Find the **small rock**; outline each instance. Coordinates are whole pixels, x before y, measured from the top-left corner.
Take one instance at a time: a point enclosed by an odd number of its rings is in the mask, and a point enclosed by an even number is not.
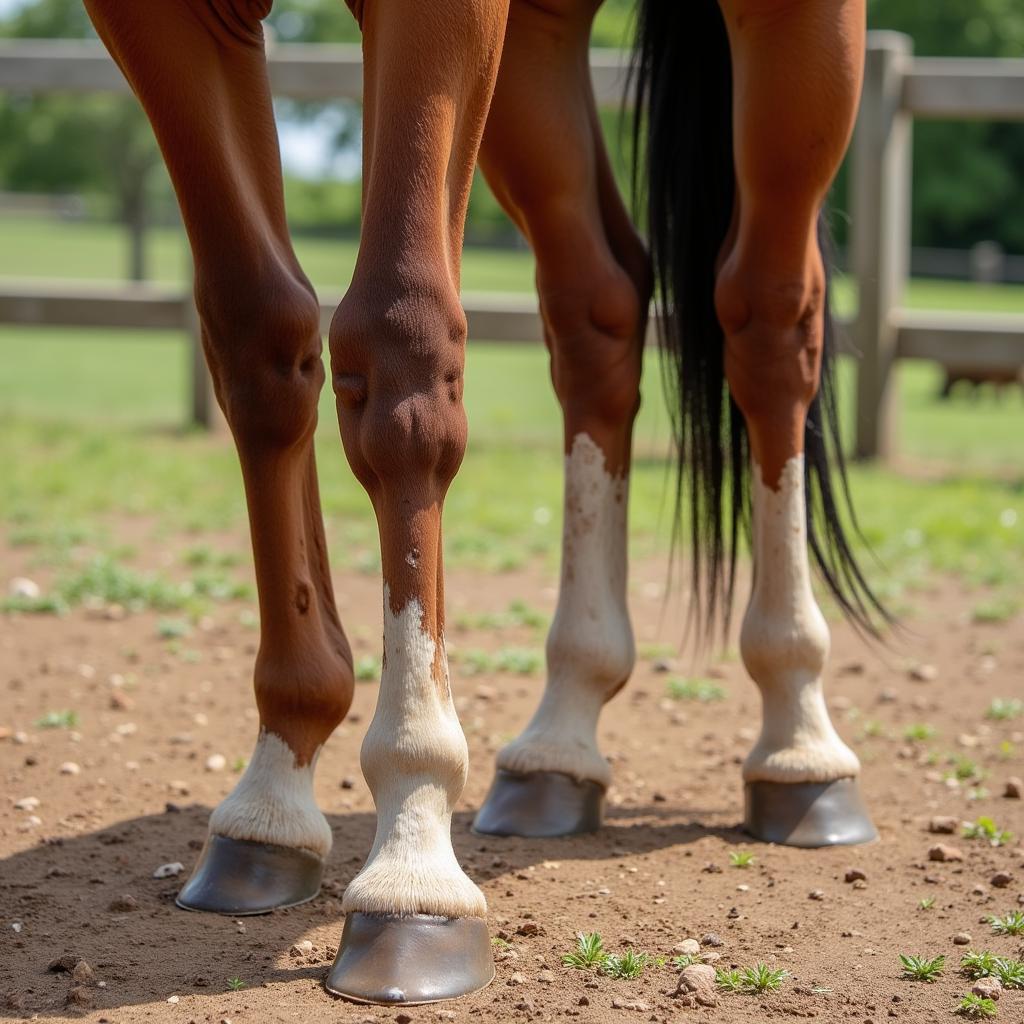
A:
[[[930,819],[928,827],[928,831],[935,834],[956,834],[958,826],[958,819],[953,816],[935,816]]]
[[[549,970],[541,970],[537,976],[537,981],[542,984],[552,984],[555,980],[555,976],[553,972]]]
[[[649,1011],[648,1004],[640,1000],[629,1000],[618,997],[613,997],[611,1005],[613,1009],[618,1009],[645,1012]]]
[[[526,977],[520,972],[514,972],[508,977],[507,984],[511,986],[518,986],[524,984],[526,981]]]
[[[78,985],[83,985],[90,986],[96,984],[96,978],[95,971],[84,959],[80,959],[71,971],[71,977],[73,982]]]
[[[188,783],[182,780],[172,780],[168,783],[168,787],[171,792],[181,796],[185,796],[189,795],[190,789]]]
[[[1014,881],[1014,877],[1009,871],[999,871],[990,878],[990,883],[993,887],[1000,888],[1004,888],[1010,885]]]
[[[869,883],[864,879],[856,879],[852,884],[852,888],[856,890],[863,890],[867,888]]]
[[[919,664],[912,667],[909,671],[909,677],[913,680],[921,682],[929,682],[933,681],[937,678],[938,674],[937,668],[933,665],[929,664]]]
[[[205,762],[205,770],[212,773],[224,771],[227,763],[226,759],[223,754],[216,753],[210,755]]]
[[[355,780],[350,777],[346,777],[341,780],[340,785],[341,789],[350,790],[354,789],[355,785]]]
[[[845,883],[853,883],[859,881],[866,881],[867,877],[866,873],[861,868],[850,868],[845,872],[844,879]]]
[[[59,770],[61,774],[68,775],[77,775],[81,773],[81,768],[76,762],[68,761],[61,764]]]
[[[516,930],[516,934],[527,937],[532,937],[541,934],[542,930],[538,924],[532,921],[527,921],[520,925]]]
[[[436,1011],[435,1018],[440,1021],[451,1021],[455,1020],[457,1015],[454,1011],[446,1009]]]
[[[303,956],[307,956],[312,953],[314,948],[313,944],[310,940],[306,939],[293,944],[290,949],[290,955],[294,957]]]
[[[696,940],[692,938],[687,938],[673,947],[672,952],[678,954],[692,956],[697,956],[700,952],[700,943]]]
[[[10,580],[8,587],[8,592],[11,597],[29,600],[37,600],[41,595],[41,587],[33,580],[26,577],[15,577]]]
[[[411,1024],[412,1018],[409,1014],[403,1013],[398,1013],[395,1018],[396,1024]]]
[[[114,899],[108,906],[108,910],[120,913],[133,911],[138,909],[138,903],[136,899],[129,894],[124,894]]]
[[[79,985],[75,985],[69,991],[66,998],[67,1005],[82,1007],[88,1007],[92,1005],[92,994],[87,986]]]
[[[977,884],[972,887],[971,894],[977,896],[983,896],[987,895],[987,890],[982,884]]]
[[[1002,991],[1002,985],[999,979],[995,977],[984,977],[977,980],[972,987],[972,993],[980,997],[992,999],[994,1001],[998,1001]]]
[[[959,849],[945,844],[937,844],[929,849],[928,854],[929,860],[935,862],[956,862],[964,860],[964,855]]]
[[[179,995],[172,995],[167,998],[166,1002],[170,1004],[175,1005],[179,1002]]]
[[[19,799],[14,805],[15,809],[25,811],[34,811],[40,806],[40,800],[36,797],[30,796]]]
[[[673,669],[673,665],[672,661],[666,658],[657,658],[652,664],[652,668],[653,672],[660,674],[671,672]]]
[[[577,1005],[582,1006],[589,1006],[590,1002],[589,998],[585,995],[583,995],[578,998]]]
[[[716,988],[716,972],[712,966],[705,964],[692,964],[681,972],[674,995],[690,995],[699,1005],[711,1007],[718,1005],[718,996]]]
[[[1011,777],[1004,783],[1003,797],[1010,799],[1022,799],[1022,794],[1024,794],[1024,781],[1018,777]]]
[[[153,879],[163,879],[178,876],[184,869],[182,862],[172,862],[158,866],[154,871],[152,875]]]
[[[491,701],[497,697],[497,690],[493,687],[485,685],[481,685],[476,688],[474,695],[477,700],[484,701]]]
[[[65,954],[49,962],[47,970],[55,973],[62,972],[71,972],[79,962],[84,962],[81,957],[74,954]]]
[[[119,690],[116,690],[109,695],[108,704],[111,710],[130,710],[133,705],[132,699],[126,694]]]
[[[715,933],[706,933],[701,939],[701,945],[703,946],[715,948],[722,947],[724,944],[723,940]]]
[[[952,938],[953,945],[963,946],[967,946],[971,944],[972,940],[972,936],[968,933],[956,933]]]
[[[525,995],[516,1005],[515,1009],[522,1011],[531,1012],[535,1009],[535,1005],[532,999]]]
[[[817,901],[821,901],[825,899],[825,892],[820,889],[813,889],[808,894],[808,898]]]

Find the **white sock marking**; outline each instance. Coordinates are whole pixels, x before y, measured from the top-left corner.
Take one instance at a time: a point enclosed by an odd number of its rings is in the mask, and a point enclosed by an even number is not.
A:
[[[563,547],[559,601],[547,642],[548,679],[541,703],[523,733],[498,753],[497,767],[520,773],[542,770],[562,772],[580,780],[589,780],[608,787],[611,769],[597,747],[596,730],[601,708],[628,677],[635,662],[635,649],[626,601],[628,476],[608,474],[603,452],[587,434],[578,434],[565,461],[565,482]]]
[[[316,757],[306,766],[296,767],[294,753],[278,735],[261,728],[252,757],[243,775],[233,790],[211,814],[209,826],[210,833],[237,839],[271,843],[288,847],[308,849],[324,858],[329,853],[332,843],[331,829],[317,806],[313,792],[313,779]]]
[[[830,647],[829,629],[812,593],[808,563],[804,487],[804,456],[800,454],[787,460],[776,491],[764,484],[759,465],[753,464],[754,546],[754,583],[739,642],[744,664],[761,691],[763,711],[762,734],[744,763],[743,776],[746,781],[825,782],[858,775],[860,766],[856,755],[843,743],[833,727],[823,697],[821,675]]]
[[[460,868],[451,844],[451,813],[464,788],[468,769],[468,748],[451,699],[446,656],[422,626],[422,607],[412,599],[397,616],[391,611],[389,593],[385,585],[384,606],[384,664],[376,711],[361,748],[361,767],[376,804],[378,818],[376,836],[365,866],[348,886],[343,901],[343,911],[391,914],[427,914],[449,917],[486,916],[485,896]],[[444,679],[443,695],[433,677],[436,655],[440,654]]]

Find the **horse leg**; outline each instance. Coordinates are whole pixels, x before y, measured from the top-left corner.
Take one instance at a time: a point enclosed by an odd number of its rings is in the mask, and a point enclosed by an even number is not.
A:
[[[87,0],[89,15],[144,106],[161,147],[179,199],[194,256],[203,341],[218,398],[237,444],[246,491],[260,604],[261,640],[255,666],[255,690],[261,725],[253,756],[235,789],[211,814],[208,840],[194,873],[177,899],[181,907],[232,914],[259,913],[312,898],[318,890],[332,832],[314,800],[312,782],[317,752],[347,711],[352,691],[351,654],[334,606],[319,504],[312,440],[323,379],[318,303],[293,254],[285,223],[279,159],[259,21],[270,5],[229,0],[152,0],[143,6],[110,0]]]
[[[384,582],[384,660],[377,708],[361,749],[361,764],[377,808],[377,833],[366,863],[344,894],[345,925],[338,956],[326,983],[330,991],[361,1000],[381,1003],[425,1002],[464,994],[486,985],[494,975],[483,894],[461,869],[450,842],[451,816],[466,781],[468,750],[452,701],[445,650],[441,523],[443,499],[461,463],[467,439],[462,397],[466,320],[458,299],[462,236],[471,178],[499,58],[507,0],[471,0],[457,4],[430,4],[415,0],[391,0],[362,7],[364,63],[364,175],[362,236],[352,283],[332,322],[329,343],[341,434],[348,461],[369,495],[378,520]]]
[[[858,795],[859,761],[834,730],[824,702],[821,677],[829,646],[829,630],[812,594],[808,570],[803,443],[806,414],[819,383],[825,297],[825,275],[816,229],[820,209],[849,137],[858,96],[863,38],[863,4],[850,0],[811,4],[786,0],[721,0],[733,56],[735,155],[738,211],[717,280],[716,306],[726,339],[726,376],[747,424],[753,461],[754,583],[741,634],[741,655],[763,698],[763,731],[744,765],[747,829],[762,839],[802,846],[860,842],[876,836]]]
[[[495,781],[473,824],[477,832],[551,837],[599,828],[610,770],[597,745],[596,730],[601,707],[625,684],[634,664],[634,647],[626,600],[627,497],[632,425],[638,407],[643,328],[649,292],[646,256],[616,189],[601,135],[589,77],[588,46],[591,21],[599,5],[588,0],[513,0],[495,95],[480,160],[494,191],[529,240],[537,259],[537,282],[555,390],[563,411],[565,456],[564,526],[559,601],[547,642],[547,681],[541,703],[523,733],[498,753]]]

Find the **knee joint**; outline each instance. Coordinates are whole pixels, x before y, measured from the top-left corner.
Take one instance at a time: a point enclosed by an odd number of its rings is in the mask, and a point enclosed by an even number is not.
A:
[[[462,403],[466,318],[456,297],[441,289],[421,289],[385,302],[350,292],[336,312],[330,331],[331,367],[343,441],[353,471],[371,493],[383,486],[436,485],[441,496],[459,469],[466,445],[466,421]]]
[[[254,278],[224,286],[208,279],[198,282],[196,295],[208,356],[226,418],[239,441],[285,446],[307,439],[315,428],[317,403],[324,379],[319,328],[319,305],[307,283],[285,273]]]

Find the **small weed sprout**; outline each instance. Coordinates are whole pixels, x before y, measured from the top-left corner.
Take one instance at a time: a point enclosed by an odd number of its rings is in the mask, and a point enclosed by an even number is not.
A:
[[[927,897],[919,900],[918,905],[918,909],[923,911],[932,910],[935,904],[935,897]]]
[[[648,965],[649,961],[647,954],[642,952],[638,953],[631,949],[627,949],[622,955],[608,954],[600,969],[603,973],[610,977],[618,979],[634,979],[639,977]]]
[[[994,975],[1000,982],[1004,989],[1024,989],[1024,962],[1007,958],[999,957],[995,966]]]
[[[772,969],[766,964],[758,962],[754,967],[744,968],[741,973],[741,991],[750,994],[761,994],[765,992],[778,990],[788,973],[785,969]]]
[[[73,710],[62,710],[49,712],[36,721],[35,725],[41,729],[74,728],[78,723],[78,714]]]
[[[367,655],[359,658],[356,662],[354,668],[354,673],[356,681],[361,682],[374,682],[379,679],[381,670],[381,665],[379,660],[375,656]]]
[[[986,717],[992,720],[999,721],[1012,720],[1024,713],[1024,702],[1016,698],[1006,699],[994,698],[986,712]]]
[[[991,916],[987,919],[995,935],[1019,936],[1024,935],[1024,910],[1012,910],[1002,917]]]
[[[578,933],[576,946],[573,951],[562,956],[561,961],[564,966],[580,970],[594,970],[604,965],[608,958],[608,953],[604,950],[602,936],[597,932],[588,934]]]
[[[960,963],[960,971],[972,980],[990,976],[994,974],[999,958],[994,954],[988,951],[979,951],[970,950],[962,956]]]
[[[911,742],[921,742],[929,740],[935,737],[936,733],[936,729],[930,723],[913,723],[905,728],[903,735],[904,739]]]
[[[963,837],[970,839],[987,841],[992,847],[997,847],[1009,842],[1013,838],[1013,834],[1007,830],[999,828],[991,817],[981,816],[976,822],[965,824],[963,828]]]
[[[702,703],[710,703],[724,700],[726,696],[724,688],[708,680],[702,679],[685,679],[673,678],[667,682],[667,694],[670,699],[685,701],[696,701]]]
[[[670,958],[669,963],[673,968],[680,971],[695,964],[703,962],[701,954],[691,955],[693,954],[681,954]]]
[[[716,983],[717,987],[726,992],[738,992],[742,990],[742,972],[738,969],[716,969]]]
[[[234,991],[238,991],[245,987],[246,982],[238,977],[227,978],[227,985],[230,990]]]
[[[755,863],[756,857],[751,851],[743,850],[731,851],[729,855],[731,866],[742,869],[748,868]]]
[[[945,956],[939,955],[930,959],[913,955],[899,954],[899,958],[902,968],[901,977],[912,980],[930,983],[942,976],[945,965]]]
[[[962,1016],[974,1018],[994,1018],[997,1013],[997,1006],[991,998],[979,996],[974,994],[968,994],[962,997],[955,1011]]]

